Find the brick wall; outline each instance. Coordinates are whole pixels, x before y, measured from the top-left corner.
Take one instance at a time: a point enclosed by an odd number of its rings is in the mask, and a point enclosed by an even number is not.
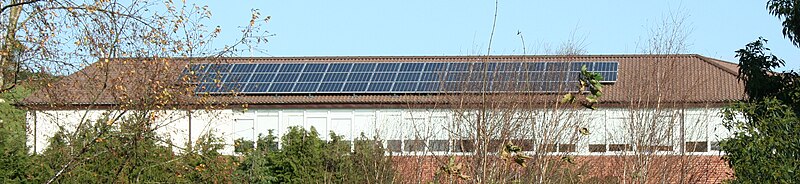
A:
[[[528,168],[523,168],[519,166],[493,157],[494,169],[507,171],[511,176],[515,173],[530,172],[536,167],[536,163],[544,163],[544,161],[552,161],[559,164],[563,168],[570,169],[580,183],[638,183],[642,182],[649,183],[720,183],[732,177],[732,170],[728,167],[726,162],[718,156],[651,156],[577,156],[572,159],[574,163],[568,164],[559,157],[553,156],[542,157],[528,161]],[[449,160],[449,156],[395,156],[393,158],[398,173],[404,183],[431,182],[440,167],[447,164]],[[464,163],[466,172],[473,171],[471,156],[456,156],[456,163]],[[438,177],[439,181],[446,181],[454,177]],[[456,183],[470,183],[470,181],[462,181]]]

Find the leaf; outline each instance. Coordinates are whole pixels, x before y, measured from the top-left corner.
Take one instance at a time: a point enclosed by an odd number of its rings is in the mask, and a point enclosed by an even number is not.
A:
[[[590,133],[588,129],[589,128],[583,127],[581,128],[579,128],[578,131],[583,135],[590,135]]]
[[[527,158],[521,155],[517,155],[514,159],[515,163],[516,163],[522,167],[527,167],[526,162],[526,160]]]
[[[561,160],[571,164],[574,164],[574,161],[572,157],[570,156],[563,156],[561,159]]]
[[[589,95],[585,97],[588,102],[593,104],[598,102],[597,97],[593,95]]]
[[[573,103],[575,99],[575,96],[570,93],[566,94],[565,94],[561,101],[561,103]]]
[[[596,107],[593,106],[593,103],[582,103],[581,105],[592,110],[596,110]]]
[[[602,77],[603,76],[596,73],[592,73],[596,75],[593,76],[593,80],[598,81],[602,81],[605,79]]]

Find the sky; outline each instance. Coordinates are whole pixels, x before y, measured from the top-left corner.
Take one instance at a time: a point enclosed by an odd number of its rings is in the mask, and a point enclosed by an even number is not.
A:
[[[266,0],[254,1],[230,0],[206,2],[214,14],[209,24],[222,26],[223,33],[215,45],[233,42],[239,35],[238,29],[249,20],[251,9],[259,9],[262,15],[272,16],[266,28],[272,35],[266,44],[260,46],[261,52],[242,52],[239,56],[429,56],[456,55],[486,55],[495,12],[495,0],[471,0],[453,1],[439,0],[323,1],[301,0],[287,1]],[[727,0],[675,1],[655,0],[651,1],[631,0],[552,1],[529,0],[498,0],[496,26],[491,44],[491,55],[547,54],[569,40],[576,40],[590,54],[632,54],[641,53],[651,31],[670,15],[685,18],[683,31],[687,32],[685,52],[736,62],[735,51],[760,37],[770,40],[767,45],[775,55],[786,60],[787,66],[781,70],[800,69],[800,50],[781,34],[781,21],[765,9],[766,1],[733,1]]]

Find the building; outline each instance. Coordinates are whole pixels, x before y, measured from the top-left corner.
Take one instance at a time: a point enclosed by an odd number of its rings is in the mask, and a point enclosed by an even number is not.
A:
[[[745,98],[736,64],[698,55],[590,55],[572,56],[546,55],[542,56],[404,56],[302,57],[154,59],[116,59],[99,61],[26,98],[20,105],[28,109],[29,145],[34,152],[41,152],[47,145],[47,139],[60,129],[71,130],[81,120],[94,120],[105,114],[121,113],[125,108],[135,109],[139,106],[158,108],[157,132],[178,143],[194,140],[204,133],[212,132],[223,137],[226,144],[232,145],[235,139],[253,140],[260,134],[266,134],[271,130],[280,135],[290,126],[314,127],[320,132],[332,131],[354,141],[362,132],[368,137],[378,136],[390,151],[400,153],[466,154],[475,149],[476,125],[464,125],[468,122],[484,122],[483,126],[530,126],[511,133],[500,131],[491,133],[491,145],[501,144],[502,140],[513,140],[527,150],[584,155],[612,155],[617,153],[642,151],[702,155],[719,155],[717,141],[730,135],[721,124],[720,109],[727,103]],[[581,65],[602,75],[603,95],[593,110],[559,102],[564,94],[587,95],[576,91],[577,78]],[[589,135],[577,134],[575,129],[588,128]],[[227,146],[224,152],[233,154],[233,146]],[[568,125],[559,124],[562,120],[576,123]],[[488,116],[504,121],[486,120]],[[488,108],[492,109],[490,113],[479,113]]]

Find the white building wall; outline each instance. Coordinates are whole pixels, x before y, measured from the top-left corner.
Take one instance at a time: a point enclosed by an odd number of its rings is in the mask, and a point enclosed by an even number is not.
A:
[[[158,134],[169,138],[178,149],[184,147],[188,141],[195,142],[203,134],[210,133],[222,137],[227,146],[222,152],[226,154],[233,154],[233,141],[239,138],[254,140],[260,135],[267,135],[271,129],[276,136],[285,134],[289,127],[296,126],[307,128],[314,127],[321,135],[322,139],[330,139],[327,132],[332,131],[351,141],[360,137],[362,132],[368,139],[376,136],[383,140],[386,148],[409,151],[410,140],[428,140],[425,144],[429,145],[428,151],[451,153],[454,148],[431,148],[436,145],[452,144],[451,140],[469,137],[468,133],[457,130],[464,127],[454,124],[454,114],[445,110],[429,109],[253,109],[246,111],[226,109],[222,110],[197,110],[189,112],[184,110],[161,111],[156,123]],[[631,126],[637,124],[634,110],[616,108],[591,111],[583,111],[577,112],[581,117],[569,121],[582,121],[578,125],[588,128],[592,134],[580,138],[575,144],[575,151],[581,154],[599,154],[590,152],[589,145],[631,144]],[[45,111],[29,111],[28,116],[28,144],[33,152],[41,152],[46,148],[48,141],[58,130],[73,131],[79,122],[94,121],[106,114],[113,114],[118,112],[102,110],[49,110]],[[672,121],[676,123],[683,123],[685,130],[682,136],[678,124],[666,132],[672,135],[671,145],[674,151],[681,151],[680,137],[688,141],[712,143],[730,135],[721,124],[720,109],[686,109],[666,111],[674,118],[683,117],[683,121]],[[521,123],[540,122],[548,120],[532,118],[533,120],[514,120]],[[541,125],[531,126],[535,133]],[[574,130],[571,126],[563,130]]]

